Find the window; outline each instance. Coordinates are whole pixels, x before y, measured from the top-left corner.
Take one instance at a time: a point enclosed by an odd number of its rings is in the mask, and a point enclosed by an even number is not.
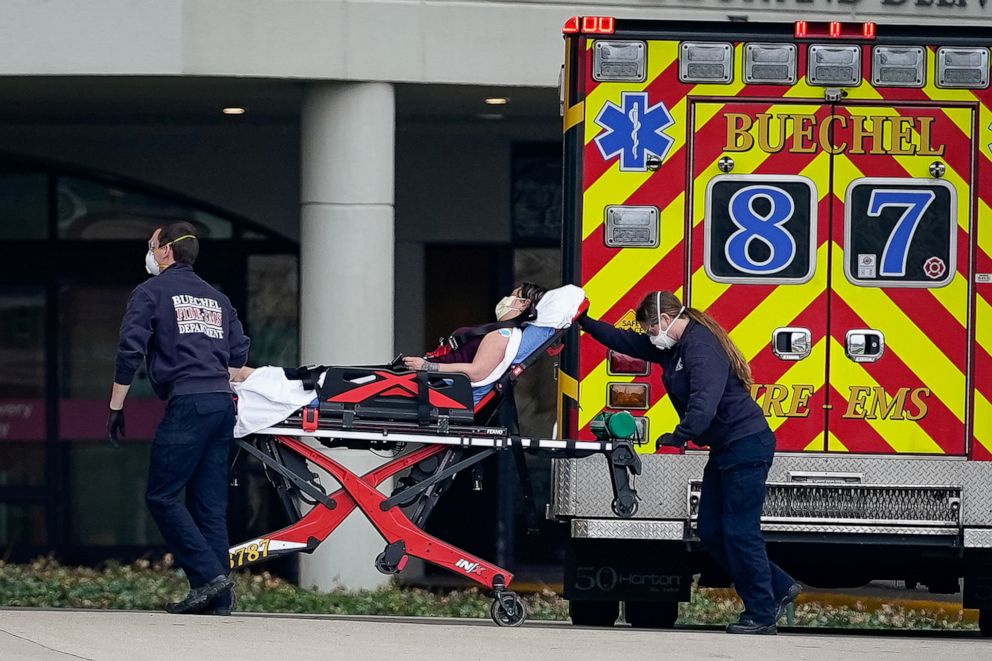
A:
[[[523,143],[514,145],[512,154],[511,213],[513,238],[516,245],[557,245],[561,239],[562,199],[562,153],[560,143]]]
[[[42,487],[45,479],[45,438],[46,424],[45,377],[45,296],[42,287],[0,287],[0,369],[0,490]],[[0,498],[0,544],[45,544],[45,520],[43,506],[27,503],[5,502]]]
[[[704,265],[709,278],[719,282],[774,284],[796,284],[805,282],[812,278],[815,269],[816,231],[816,202],[818,198],[815,185],[810,179],[799,176],[775,175],[721,175],[713,178],[708,185],[706,195],[704,254]]]
[[[955,239],[957,218],[955,189],[948,182],[923,179],[860,178],[855,180],[848,186],[845,196],[845,272],[848,279],[856,285],[936,288],[944,286],[953,279],[956,268],[956,250]]]
[[[134,181],[40,163],[30,164],[21,161],[0,163],[0,241],[7,249],[7,258],[0,266],[0,544],[16,562],[36,553],[33,544],[69,549],[80,546],[103,548],[94,557],[119,557],[121,546],[159,545],[162,541],[143,501],[149,446],[165,405],[152,392],[145,364],[138,368],[126,405],[127,430],[120,450],[111,449],[105,440],[106,408],[122,313],[130,290],[145,278],[143,259],[147,240],[155,228],[177,220],[190,221],[205,240],[196,266],[201,277],[231,296],[252,339],[251,364],[298,364],[298,247],[282,237],[214,207]],[[280,524],[281,509],[270,516],[264,506],[278,502],[254,476],[249,493],[240,495],[245,513],[240,521],[232,512],[232,535],[242,537],[250,515],[252,528]],[[86,263],[59,257],[77,252],[79,240],[88,241]]]
[[[60,177],[57,184],[58,216],[58,238],[68,239],[99,240],[146,239],[159,227],[172,222],[185,221],[192,223],[199,237],[205,239],[226,239],[232,236],[231,223],[209,213],[167,198],[147,195],[94,180],[69,177]]]
[[[250,319],[250,362],[255,365],[298,365],[299,316],[298,295],[299,291],[298,260],[295,255],[250,255],[248,259],[247,285],[248,291],[248,319]]]

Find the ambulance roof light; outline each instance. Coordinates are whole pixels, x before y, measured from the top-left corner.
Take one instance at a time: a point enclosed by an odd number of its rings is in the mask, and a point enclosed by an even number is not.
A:
[[[587,34],[614,34],[614,18],[603,16],[585,16],[582,20],[582,33]]]
[[[876,39],[876,26],[875,22],[853,23],[847,23],[839,21],[821,22],[812,22],[802,20],[794,22],[794,35],[796,39],[816,38],[821,39],[825,37],[833,39]]]
[[[615,21],[614,17],[606,16],[574,16],[567,19],[562,29],[563,34],[576,34],[580,33],[585,34],[610,35],[614,33],[615,29]]]

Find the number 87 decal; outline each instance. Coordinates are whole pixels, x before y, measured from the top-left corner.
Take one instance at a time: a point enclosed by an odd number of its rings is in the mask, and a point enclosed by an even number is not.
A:
[[[936,196],[932,190],[875,189],[871,192],[867,212],[868,216],[879,218],[886,207],[904,208],[903,212],[890,233],[882,253],[879,274],[883,276],[905,276],[907,259],[914,236],[922,218]]]

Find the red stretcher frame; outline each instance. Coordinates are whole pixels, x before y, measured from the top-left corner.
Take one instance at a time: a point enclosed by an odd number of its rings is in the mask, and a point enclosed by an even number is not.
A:
[[[273,440],[305,458],[326,472],[342,486],[328,496],[335,506],[331,509],[319,503],[296,523],[258,539],[231,548],[231,568],[248,566],[280,554],[312,549],[321,543],[358,507],[388,545],[401,541],[405,546],[405,553],[466,576],[490,589],[501,590],[507,587],[514,577],[511,573],[482,559],[433,537],[416,526],[398,506],[383,510],[381,506],[387,497],[376,488],[390,477],[448,448],[444,445],[430,445],[414,450],[360,476],[333,459],[292,436],[274,436]],[[238,561],[239,550],[254,544],[259,549],[257,559]],[[271,552],[272,542],[287,542],[297,546],[283,550],[277,549]],[[397,569],[401,570],[406,563],[404,558]]]

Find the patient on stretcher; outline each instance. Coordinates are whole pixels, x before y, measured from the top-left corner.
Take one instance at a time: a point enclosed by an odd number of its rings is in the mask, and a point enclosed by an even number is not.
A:
[[[439,352],[420,358],[404,358],[404,367],[417,371],[409,372],[398,366],[294,368],[263,367],[256,370],[244,382],[231,384],[239,400],[235,437],[243,437],[294,420],[293,425],[306,428],[301,419],[315,425],[333,419],[348,427],[370,420],[404,421],[422,425],[433,424],[443,418],[451,424],[473,424],[475,407],[515,363],[520,363],[551,341],[556,332],[569,327],[584,301],[584,294],[580,288],[569,285],[547,292],[535,286],[514,289],[514,296],[503,299],[497,317],[510,326],[486,332],[469,363],[441,362]],[[490,334],[494,336],[493,344],[501,350],[479,362],[477,358]]]
[[[402,362],[409,369],[443,373],[450,372],[465,374],[470,380],[473,394],[473,403],[477,403],[489,391],[510,365],[521,361],[547,340],[554,332],[554,328],[535,325],[538,307],[547,290],[533,283],[523,282],[499,302],[495,309],[497,323],[457,329],[437,350],[424,357],[405,357]]]

